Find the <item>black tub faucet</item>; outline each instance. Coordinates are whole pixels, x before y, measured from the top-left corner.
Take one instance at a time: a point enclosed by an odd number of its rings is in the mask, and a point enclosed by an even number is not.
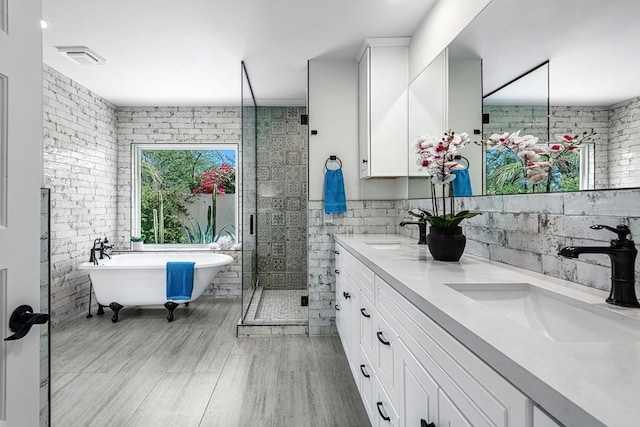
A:
[[[110,258],[110,255],[105,251],[112,249],[114,245],[109,245],[109,240],[105,237],[104,239],[100,238],[94,239],[93,245],[90,251],[90,258],[89,262],[93,263],[94,265],[98,265],[100,259],[104,259],[104,257]]]
[[[580,254],[605,254],[610,257],[612,270],[610,295],[606,300],[607,303],[620,306],[640,308],[640,304],[636,296],[635,289],[635,262],[638,251],[633,240],[626,238],[630,233],[630,229],[625,225],[619,225],[615,228],[604,225],[594,225],[589,228],[597,230],[606,229],[615,233],[618,235],[617,239],[611,240],[610,246],[590,247],[592,246],[568,246],[560,249],[558,255],[569,258],[573,258],[577,259]]]
[[[422,245],[426,245],[427,243],[426,237],[427,233],[427,224],[426,217],[419,215],[409,211],[410,214],[420,219],[416,221],[402,221],[399,225],[403,227],[407,225],[418,225],[419,231],[419,239],[418,244]]]

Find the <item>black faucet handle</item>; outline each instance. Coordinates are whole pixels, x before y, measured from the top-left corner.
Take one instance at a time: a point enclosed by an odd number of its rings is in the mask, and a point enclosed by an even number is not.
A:
[[[623,224],[619,224],[615,228],[605,225],[600,225],[596,224],[589,227],[592,229],[598,230],[602,229],[606,229],[617,234],[618,236],[618,240],[627,240],[627,236],[632,233],[631,232],[628,226]]]

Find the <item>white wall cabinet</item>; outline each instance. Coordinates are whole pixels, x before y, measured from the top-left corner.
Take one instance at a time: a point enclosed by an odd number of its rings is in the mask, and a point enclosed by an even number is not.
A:
[[[336,317],[336,324],[364,404],[373,426],[439,426],[457,427],[468,426],[533,427],[533,406],[530,400],[374,273],[341,246],[336,244],[336,265],[341,266],[336,288],[336,301],[341,308]],[[345,299],[343,292],[350,292],[351,298]],[[350,318],[352,325],[346,325]]]
[[[408,171],[407,159],[408,151],[408,74],[409,58],[408,54],[410,38],[385,38],[381,39],[366,39],[359,57],[359,130],[360,178],[389,177],[407,176]]]

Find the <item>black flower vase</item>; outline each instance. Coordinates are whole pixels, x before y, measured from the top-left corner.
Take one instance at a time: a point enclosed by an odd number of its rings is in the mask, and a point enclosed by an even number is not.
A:
[[[458,226],[454,228],[441,228],[430,226],[429,229],[429,233],[427,236],[427,244],[430,252],[434,259],[440,261],[459,261],[464,251],[466,243],[466,238],[462,233],[462,227]]]

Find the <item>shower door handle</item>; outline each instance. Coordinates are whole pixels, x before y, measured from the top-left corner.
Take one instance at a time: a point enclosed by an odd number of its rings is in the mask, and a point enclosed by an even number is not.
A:
[[[249,231],[250,235],[253,235],[254,233],[254,215],[250,215],[249,224]]]

